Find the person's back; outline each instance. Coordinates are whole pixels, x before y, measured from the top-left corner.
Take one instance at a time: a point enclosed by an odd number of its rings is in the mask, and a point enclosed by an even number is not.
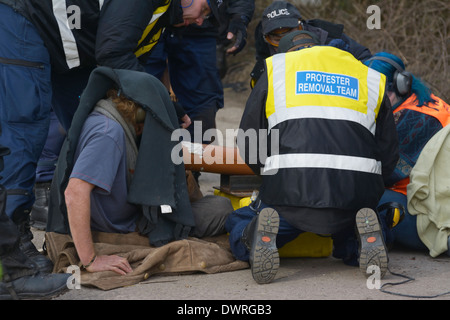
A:
[[[280,155],[273,155],[266,160],[264,182],[262,191],[262,199],[269,204],[279,203],[279,196],[272,192],[265,192],[266,186],[270,186],[269,190],[285,190],[283,205],[309,207],[329,207],[356,210],[362,207],[375,205],[384,188],[383,184],[381,162],[383,158],[375,137],[376,121],[384,93],[384,76],[370,70],[354,58],[351,54],[335,48],[324,46],[318,46],[295,52],[277,55],[266,60],[268,71],[268,95],[265,109],[269,130],[278,129],[280,138]],[[279,170],[273,175],[269,174],[271,169]],[[315,180],[314,186],[308,184]]]
[[[344,260],[345,264],[358,265],[364,273],[370,265],[379,266],[382,275],[387,271],[387,256],[374,209],[383,193],[385,179],[390,175],[398,158],[398,145],[395,133],[395,125],[385,90],[386,79],[382,74],[366,67],[348,52],[330,46],[317,46],[318,40],[308,31],[295,31],[282,38],[279,48],[285,48],[280,52],[295,51],[275,55],[267,59],[265,72],[252,91],[241,119],[238,144],[242,157],[257,175],[261,169],[262,181],[258,199],[248,207],[237,210],[227,220],[226,227],[229,232],[232,251],[238,259],[250,261],[253,276],[258,283],[269,283],[275,275],[279,264],[277,250],[304,231],[322,234],[330,234],[334,244],[333,256]],[[251,149],[247,139],[251,130],[259,131],[256,151]],[[261,150],[265,146],[269,152],[267,159],[259,158],[255,165],[255,155],[251,151],[261,157]],[[360,238],[361,248],[358,258],[356,236]],[[267,130],[266,137],[260,130]]]

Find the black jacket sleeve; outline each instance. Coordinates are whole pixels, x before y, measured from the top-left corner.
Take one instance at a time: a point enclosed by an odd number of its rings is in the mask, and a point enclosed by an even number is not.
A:
[[[268,84],[266,72],[264,72],[249,96],[243,113],[239,127],[239,132],[237,138],[237,142],[240,154],[242,158],[255,174],[260,175],[260,169],[264,164],[264,159],[259,158],[259,148],[263,145],[267,146],[267,134],[259,134],[259,129],[268,129],[268,122],[265,113],[265,108]]]
[[[143,67],[139,62],[134,52],[145,29],[152,17],[154,9],[153,1],[129,0],[125,1],[121,0],[111,0],[106,2],[102,8],[98,26],[95,53],[98,64],[116,69],[126,69],[140,71],[145,71]]]
[[[250,21],[252,18],[254,13],[255,7],[255,1],[253,0],[229,0],[227,11],[227,12],[230,16],[237,15],[244,15]]]
[[[349,46],[349,50],[348,51],[357,59],[361,61],[364,61],[370,58],[372,55],[369,49],[366,47],[360,44],[346,35],[347,34],[342,34],[341,39],[346,42]]]
[[[340,39],[344,41],[348,46],[346,50],[352,54],[357,60],[363,61],[373,56],[368,48],[360,44],[353,39],[348,36],[344,33],[344,26],[341,24],[336,24],[325,20],[317,19],[312,19],[304,22],[304,28],[309,31],[312,31],[319,35],[319,39],[321,34],[323,34],[325,38],[322,44],[328,44],[334,39]]]
[[[375,136],[375,138],[379,147],[379,159],[381,159],[382,165],[382,174],[385,185],[386,185],[388,180],[395,168],[399,158],[398,137],[396,127],[391,109],[390,99],[385,95],[378,115]]]
[[[255,39],[255,54],[256,62],[250,74],[252,81],[256,83],[264,71],[265,66],[264,63],[265,59],[271,56],[274,53],[271,53],[269,46],[265,41],[262,32],[262,25],[261,20],[256,27],[254,35]]]
[[[235,17],[241,18],[246,27],[252,19],[254,13],[255,7],[255,0],[224,0],[224,5],[220,6],[219,11],[220,17],[218,34],[218,42],[226,46],[228,45],[230,41],[226,39],[227,34],[229,30],[229,25],[231,20]]]

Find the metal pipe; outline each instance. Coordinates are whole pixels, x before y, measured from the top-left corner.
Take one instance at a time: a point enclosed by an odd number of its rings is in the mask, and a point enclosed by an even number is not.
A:
[[[186,142],[182,142],[183,160],[187,170],[225,174],[230,175],[254,175],[254,173],[241,157],[237,148],[227,147],[209,144],[203,144]]]

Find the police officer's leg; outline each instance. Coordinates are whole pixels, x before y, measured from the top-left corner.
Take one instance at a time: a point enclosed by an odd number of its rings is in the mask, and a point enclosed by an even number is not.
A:
[[[88,82],[90,74],[94,68],[83,68],[81,69],[74,69],[64,74],[60,74],[53,72],[51,76],[52,78],[52,108],[62,126],[66,132],[69,130],[73,117],[79,105],[80,97]]]
[[[50,188],[60,151],[66,135],[65,131],[61,125],[54,112],[52,110],[50,117],[50,127],[47,139],[42,153],[37,164],[36,177],[36,181],[34,189],[35,198],[35,202],[32,208],[31,217],[33,227],[44,231],[47,222]]]
[[[271,282],[275,276],[279,265],[279,258],[277,249],[296,238],[302,231],[294,228],[282,217],[273,209],[262,203],[257,200],[249,206],[237,210],[230,214],[226,222],[225,228],[230,234],[229,239],[232,252],[237,259],[250,262],[254,279],[261,284]]]
[[[172,37],[168,37],[166,43],[166,50],[168,55],[170,78],[173,89],[179,101],[193,122],[197,121],[201,122],[202,132],[196,136],[202,137],[201,141],[193,141],[200,143],[211,143],[209,139],[203,140],[203,135],[206,130],[216,128],[215,118],[217,110],[223,107],[224,103],[223,93],[223,89],[216,63],[216,39],[213,37],[194,37],[185,35],[181,37],[175,35]],[[187,129],[191,130],[195,127],[192,125]],[[190,137],[194,138],[192,132]]]
[[[257,214],[256,210],[249,206],[247,206],[232,212],[228,217],[225,223],[225,228],[229,235],[229,239],[231,251],[235,258],[239,260],[245,261],[249,261],[249,243],[245,243],[242,238],[244,231]]]
[[[0,184],[0,300],[27,298],[45,298],[50,297],[61,292],[67,288],[68,274],[48,275],[40,274],[36,264],[25,254],[20,250],[20,235],[16,226],[6,214],[7,191],[5,187]],[[3,156],[9,155],[9,149],[0,145],[0,175],[4,167]],[[5,12],[10,13],[0,4],[0,20]],[[0,137],[2,132],[0,122]]]
[[[51,270],[52,266],[50,261],[38,252],[31,241],[32,237],[29,224],[29,216],[34,199],[32,190],[35,181],[36,165],[43,148],[48,131],[51,102],[50,63],[48,52],[34,26],[22,16],[7,6],[2,6],[2,16],[0,20],[0,56],[3,60],[0,64],[0,71],[2,75],[0,79],[0,119],[2,130],[2,143],[11,150],[11,154],[5,157],[2,183],[7,190],[6,213],[18,227],[20,234],[20,244],[23,251],[45,270]]]
[[[154,76],[158,79],[162,80],[165,72],[167,68],[167,55],[165,47],[165,43],[168,31],[165,31],[158,42],[152,50],[152,51],[144,65],[146,72]]]
[[[67,274],[46,274],[40,273],[35,263],[26,255],[20,249],[20,240],[19,233],[15,225],[5,213],[6,199],[6,189],[0,184],[0,300],[28,298],[48,298],[59,294],[67,289],[67,281],[71,275]]]

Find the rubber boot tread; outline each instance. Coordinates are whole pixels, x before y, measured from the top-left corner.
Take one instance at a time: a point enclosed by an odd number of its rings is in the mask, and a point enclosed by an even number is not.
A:
[[[274,278],[278,270],[280,262],[279,257],[278,250],[276,246],[276,237],[279,227],[279,217],[277,212],[274,209],[266,208],[259,213],[258,221],[256,227],[255,237],[252,244],[251,259],[251,265],[252,275],[255,281],[260,284],[270,283]]]
[[[359,234],[360,244],[360,255],[359,260],[360,270],[368,277],[371,273],[368,267],[373,266],[378,266],[381,278],[386,274],[388,267],[388,257],[377,215],[372,209],[368,208],[360,209],[356,216],[356,226]]]

